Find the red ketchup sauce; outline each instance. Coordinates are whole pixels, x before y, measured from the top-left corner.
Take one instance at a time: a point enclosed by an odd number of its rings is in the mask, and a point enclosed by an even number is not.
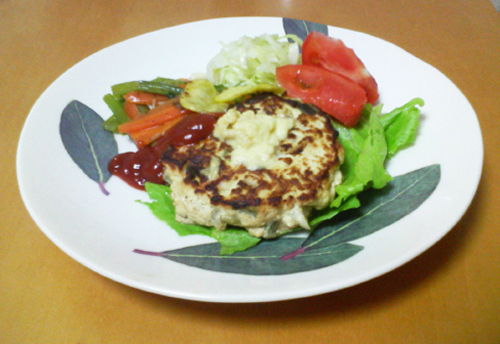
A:
[[[144,183],[149,182],[160,184],[165,184],[163,177],[164,167],[161,161],[162,154],[169,145],[185,145],[197,142],[211,135],[214,129],[217,118],[213,115],[196,113],[188,115],[173,127],[158,140],[155,144],[139,148],[136,152],[130,152],[122,153],[116,156],[109,162],[108,167],[109,172],[114,175],[119,177],[131,186],[144,191]]]

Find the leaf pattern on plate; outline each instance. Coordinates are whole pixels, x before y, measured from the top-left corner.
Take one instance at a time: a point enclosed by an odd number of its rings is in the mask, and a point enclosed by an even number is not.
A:
[[[280,258],[291,248],[298,248],[303,242],[304,238],[282,238],[278,240],[265,240],[250,249],[230,255],[220,255],[220,245],[216,243],[188,247],[180,249],[156,253],[139,250],[135,250],[136,253],[158,256],[190,266],[196,267],[211,271],[252,275],[282,275],[314,270],[335,264],[350,258],[362,250],[361,246],[344,243],[308,252],[294,259],[284,261]]]
[[[295,237],[284,237],[273,240],[265,240],[245,251],[223,256],[219,255],[220,247],[218,243],[200,245],[162,252],[152,252],[140,250],[133,250],[137,253],[161,257],[190,266],[212,271],[253,275],[281,275],[315,270],[339,263],[359,253],[363,247],[349,242],[371,234],[393,223],[414,211],[432,194],[439,182],[441,174],[440,165],[436,164],[396,177],[382,189],[370,189],[358,195],[362,205],[360,208],[347,210],[317,227],[306,239]]]
[[[99,184],[99,186],[104,194],[109,194],[103,185],[112,177],[107,168],[109,161],[118,154],[117,144],[113,134],[102,127],[103,119],[93,110],[84,104],[74,99],[66,106],[61,115],[60,128],[60,135],[65,148],[72,159],[88,177]]]
[[[286,34],[294,34],[303,41],[310,32],[315,31],[328,35],[328,28],[326,25],[307,21],[289,18],[283,18],[283,26]],[[290,42],[293,42],[293,40],[289,39]]]

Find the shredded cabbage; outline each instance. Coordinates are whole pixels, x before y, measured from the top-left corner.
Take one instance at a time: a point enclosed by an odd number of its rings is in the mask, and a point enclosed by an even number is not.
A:
[[[215,85],[222,85],[226,87],[231,87],[247,85],[270,84],[276,84],[275,72],[276,68],[284,65],[299,63],[300,57],[299,44],[302,43],[300,39],[294,35],[288,35],[281,37],[274,35],[264,34],[254,38],[244,36],[236,41],[227,44],[223,44],[223,49],[207,64],[207,78]],[[288,38],[292,39],[294,43],[289,43]]]

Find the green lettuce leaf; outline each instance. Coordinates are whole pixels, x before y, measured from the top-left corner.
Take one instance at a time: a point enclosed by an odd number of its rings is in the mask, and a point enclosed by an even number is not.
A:
[[[423,99],[416,98],[382,116],[382,105],[374,106],[368,104],[364,106],[360,122],[353,128],[348,128],[336,122],[332,123],[339,133],[339,140],[345,151],[345,162],[340,166],[344,179],[343,183],[336,187],[336,197],[328,208],[315,213],[310,220],[310,225],[314,228],[318,224],[333,217],[342,211],[358,207],[361,205],[356,195],[369,188],[382,189],[392,178],[385,169],[385,163],[399,151],[414,143],[419,125],[420,107],[424,105]]]
[[[185,224],[175,221],[175,210],[171,195],[171,191],[170,186],[151,183],[145,183],[145,189],[152,202],[139,202],[149,207],[149,208],[157,218],[165,222],[181,236],[192,235],[204,235],[216,239],[221,245],[220,254],[225,255],[240,251],[243,251],[257,244],[261,239],[250,236],[247,231],[234,228],[229,228],[224,231],[217,231],[214,227],[211,228],[198,225]]]
[[[360,207],[361,204],[356,196],[351,196],[346,200],[339,206],[334,208],[330,207],[321,210],[314,213],[314,214],[310,219],[309,224],[312,230],[313,229],[322,222],[330,219],[335,216],[339,213],[346,210]]]
[[[387,159],[393,157],[397,152],[414,143],[417,133],[419,125],[420,109],[424,104],[424,101],[420,98],[416,98],[402,106],[397,108],[390,112],[381,116],[380,120],[384,128],[387,145]]]
[[[345,156],[345,161],[341,168],[344,178],[343,183],[336,187],[337,196],[332,203],[332,207],[338,207],[351,196],[355,195],[369,187],[373,187],[379,189],[385,186],[392,178],[387,172],[385,168],[385,162],[387,154],[387,147],[384,129],[380,119],[380,115],[382,106],[373,107],[367,103],[364,108],[359,122],[355,128],[347,128],[337,123],[334,123],[335,128],[339,131],[339,141],[344,148]]]

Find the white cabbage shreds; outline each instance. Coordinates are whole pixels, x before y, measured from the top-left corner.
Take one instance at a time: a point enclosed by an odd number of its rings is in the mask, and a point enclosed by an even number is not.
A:
[[[263,35],[253,38],[245,36],[236,41],[224,45],[220,52],[208,63],[207,70],[207,78],[215,85],[222,85],[229,88],[243,85],[272,84],[276,84],[275,72],[276,68],[285,65],[299,63],[300,55],[298,43],[290,43],[287,39],[289,36],[280,37],[276,35],[263,34]],[[293,36],[292,39],[300,40]]]

